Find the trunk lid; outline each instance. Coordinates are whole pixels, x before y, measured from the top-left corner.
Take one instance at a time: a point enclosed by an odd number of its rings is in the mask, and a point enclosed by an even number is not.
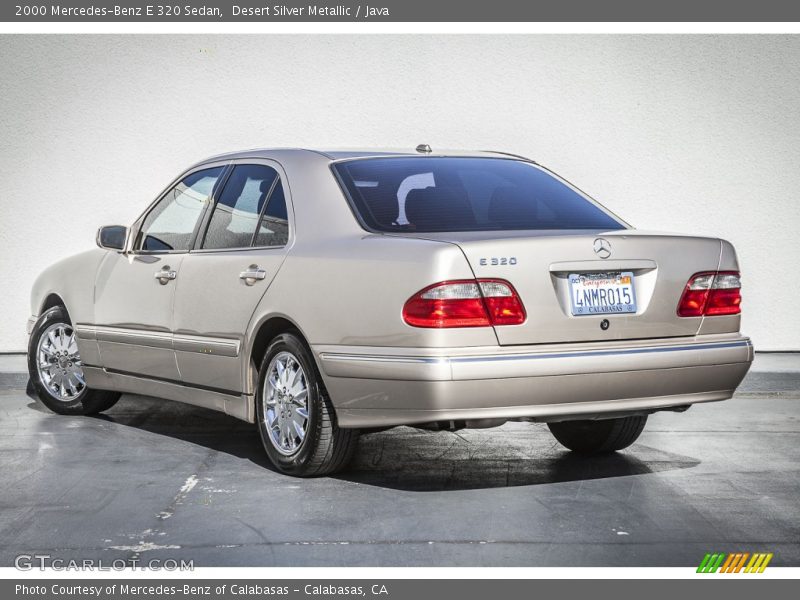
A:
[[[696,272],[718,270],[722,242],[718,239],[631,230],[608,232],[581,231],[523,232],[477,232],[428,234],[418,236],[457,244],[463,251],[476,277],[505,279],[515,287],[527,312],[526,322],[520,325],[494,327],[500,345],[528,344],[656,338],[696,335],[703,317],[684,318],[677,316],[677,307],[687,281]],[[569,274],[632,272],[636,303],[636,313],[573,316],[570,300]],[[605,240],[604,249],[610,249],[610,256],[602,259],[594,250],[598,238]],[[609,321],[607,330],[600,327],[604,318]]]

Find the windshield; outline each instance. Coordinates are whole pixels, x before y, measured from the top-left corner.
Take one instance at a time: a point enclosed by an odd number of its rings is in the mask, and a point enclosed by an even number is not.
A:
[[[398,231],[421,232],[580,229],[608,230],[625,229],[624,225],[569,186],[542,169],[530,163],[517,160],[488,158],[416,157],[398,157],[347,161],[333,165],[352,201],[355,210],[368,228],[379,231],[394,232]]]

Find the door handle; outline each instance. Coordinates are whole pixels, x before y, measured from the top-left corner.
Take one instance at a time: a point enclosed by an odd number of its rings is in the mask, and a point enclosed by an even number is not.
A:
[[[170,281],[176,279],[177,275],[176,271],[171,270],[169,266],[165,266],[159,271],[155,272],[154,277],[158,280],[161,285],[166,285]]]
[[[241,272],[239,276],[240,279],[244,280],[245,284],[250,286],[254,285],[258,281],[266,279],[266,271],[260,268],[255,264],[250,266],[247,270]]]

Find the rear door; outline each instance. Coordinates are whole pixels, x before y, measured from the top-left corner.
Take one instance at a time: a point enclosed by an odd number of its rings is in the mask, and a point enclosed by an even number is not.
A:
[[[225,169],[224,164],[196,170],[184,176],[161,197],[143,217],[131,250],[125,253],[109,252],[98,271],[95,290],[95,314],[96,334],[103,367],[111,371],[174,381],[180,380],[175,358],[171,328],[175,288],[181,274],[182,261],[192,246],[207,205]]]
[[[276,162],[254,161],[235,163],[213,208],[209,212],[194,250],[184,257],[176,291],[173,324],[175,352],[182,381],[188,384],[226,393],[241,393],[244,379],[244,367],[242,363],[244,333],[255,309],[284,261],[290,243],[288,189],[283,171]]]

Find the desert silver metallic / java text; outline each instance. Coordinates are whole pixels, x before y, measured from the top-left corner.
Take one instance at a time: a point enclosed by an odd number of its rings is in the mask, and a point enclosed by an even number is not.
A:
[[[63,323],[57,323],[48,327],[40,337],[37,350],[37,365],[40,381],[52,396],[65,402],[73,400],[85,389],[85,380],[74,331],[70,325]]]
[[[282,454],[289,456],[295,454],[300,448],[306,436],[308,427],[308,386],[306,376],[302,367],[294,355],[285,351],[276,355],[269,364],[264,382],[263,396],[264,400],[264,418],[272,445]]]

